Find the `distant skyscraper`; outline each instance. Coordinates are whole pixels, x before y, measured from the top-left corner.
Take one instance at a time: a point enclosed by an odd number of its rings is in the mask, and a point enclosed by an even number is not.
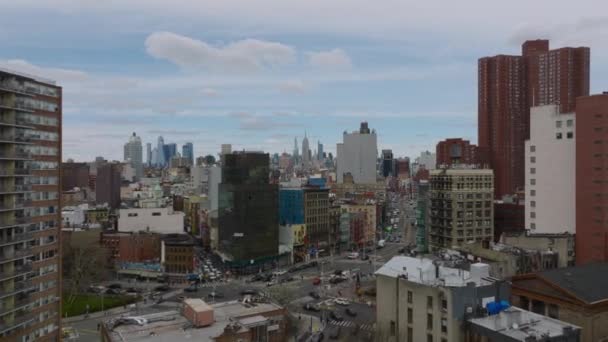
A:
[[[135,131],[130,138],[128,143],[124,145],[124,161],[130,161],[130,163],[135,170],[136,174],[136,179],[139,180],[143,177],[142,146],[141,138],[137,136]]]
[[[152,150],[151,143],[146,143],[146,164],[147,166],[151,166],[152,162]]]
[[[294,139],[294,148],[293,153],[294,165],[296,165],[298,164],[299,156],[299,148],[297,138],[296,136]]]
[[[478,62],[478,143],[482,159],[486,159],[495,172],[495,197],[500,198],[524,187],[524,141],[530,137],[530,107],[551,104],[559,104],[559,113],[572,112],[575,108],[575,98],[589,94],[589,74],[590,50],[586,47],[571,48],[567,47],[549,51],[549,40],[525,41],[522,47],[522,56],[501,55],[481,58]]]
[[[394,163],[392,150],[388,149],[384,149],[386,150],[382,150],[382,172],[384,177],[393,176],[394,174]]]
[[[119,208],[120,204],[121,171],[120,164],[116,163],[103,163],[97,167],[97,174],[95,182],[96,202],[99,204],[108,204],[113,209]]]
[[[186,142],[182,147],[182,157],[187,159],[189,161],[189,165],[193,165],[194,161],[193,148],[193,144],[190,142]]]
[[[166,144],[163,146],[163,150],[165,165],[169,167],[170,162],[173,157],[177,155],[177,145],[174,143],[168,143],[170,144]]]
[[[345,174],[350,173],[353,177],[354,182],[360,184],[375,184],[377,180],[376,164],[378,156],[376,132],[369,129],[367,122],[362,122],[360,130],[350,133],[344,132],[343,137],[343,143],[337,143],[337,177],[338,183],[342,183]]]
[[[311,155],[309,146],[309,142],[307,136],[305,132],[305,136],[302,142],[302,163],[305,168],[309,168],[311,165]]]
[[[165,160],[164,153],[164,140],[162,136],[159,136],[157,142],[156,154],[156,158],[155,162],[158,167],[163,167],[165,166],[167,161]]]
[[[323,160],[324,156],[323,144],[319,141],[318,140],[317,153],[317,159],[319,160]]]

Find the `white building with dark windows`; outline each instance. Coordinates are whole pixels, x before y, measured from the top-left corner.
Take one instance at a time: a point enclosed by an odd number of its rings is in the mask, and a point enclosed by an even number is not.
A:
[[[177,234],[184,233],[184,212],[174,212],[172,208],[168,207],[162,208],[141,208],[119,209],[118,230],[122,232],[139,232],[141,231],[164,234]]]
[[[575,151],[576,147],[575,126],[575,113],[560,113],[558,105],[546,105],[531,108],[530,121],[530,139],[525,142],[525,226],[532,234],[575,233],[576,211],[575,199],[576,183],[575,178],[576,160]]]

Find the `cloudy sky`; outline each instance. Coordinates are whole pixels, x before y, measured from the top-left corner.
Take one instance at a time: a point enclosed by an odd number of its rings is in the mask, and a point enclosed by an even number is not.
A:
[[[166,142],[194,142],[195,155],[219,152],[220,143],[232,143],[236,149],[260,149],[271,152],[292,151],[294,135],[301,138],[306,130],[313,141],[322,140],[327,151],[333,151],[344,130],[355,130],[363,119],[379,133],[379,148],[392,148],[397,156],[416,156],[421,150],[432,149],[437,141],[449,137],[463,137],[476,142],[477,100],[476,59],[484,55],[517,54],[524,39],[549,38],[552,46],[591,46],[592,93],[608,89],[608,4],[605,0],[567,1],[557,0],[463,1],[265,0],[132,0],[0,0],[0,66],[53,78],[64,88],[64,157],[87,161],[100,154],[111,159],[122,159],[122,147],[133,130],[148,143],[163,135]]]

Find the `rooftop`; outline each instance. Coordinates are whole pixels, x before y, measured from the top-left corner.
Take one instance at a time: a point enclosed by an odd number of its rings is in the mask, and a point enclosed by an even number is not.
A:
[[[202,328],[193,328],[192,324],[176,309],[169,309],[159,312],[146,307],[143,314],[126,314],[120,324],[118,319],[114,319],[104,322],[111,340],[124,342],[133,341],[142,341],[161,342],[166,341],[177,342],[186,340],[199,341],[210,341],[222,334],[227,326],[236,322],[244,327],[265,323],[266,319],[263,314],[282,309],[282,307],[272,303],[264,303],[246,304],[236,301],[225,302],[209,305],[200,300],[194,299],[185,299],[192,301],[198,309],[210,308],[214,310],[214,317],[215,321],[212,325]]]
[[[474,326],[481,327],[491,331],[510,338],[516,341],[528,341],[527,338],[536,337],[540,340],[541,337],[559,337],[572,331],[576,330],[580,330],[580,327],[554,319],[517,308],[518,307],[510,307],[496,315],[479,318],[470,319],[469,322]]]
[[[467,286],[467,283],[473,282],[478,286],[484,286],[493,283],[493,279],[489,277],[487,273],[480,276],[475,277],[468,271],[457,268],[442,266],[442,260],[434,260],[427,258],[417,258],[406,256],[395,256],[380,268],[375,274],[395,278],[400,277],[407,277],[407,280],[412,282],[429,285],[439,285],[453,287],[460,287]],[[482,264],[474,264],[482,267],[488,265]]]
[[[550,270],[539,273],[540,277],[551,282],[580,299],[590,304],[602,301],[608,300],[608,277],[604,276],[608,273],[608,263],[591,263],[584,265]]]

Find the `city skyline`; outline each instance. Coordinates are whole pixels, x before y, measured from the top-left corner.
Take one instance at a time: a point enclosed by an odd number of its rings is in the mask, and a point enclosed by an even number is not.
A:
[[[600,40],[608,25],[605,19],[596,16],[606,4],[598,2],[546,6],[549,1],[526,5],[529,10],[521,11],[516,3],[492,4],[473,2],[466,4],[444,4],[444,11],[436,11],[431,4],[391,3],[381,8],[361,1],[346,7],[338,3],[294,2],[288,6],[266,0],[256,6],[241,6],[235,2],[211,3],[186,1],[169,10],[158,1],[135,1],[123,5],[87,4],[71,1],[43,4],[27,1],[7,3],[0,17],[10,34],[0,38],[4,47],[0,55],[0,67],[53,78],[64,88],[64,159],[90,160],[99,155],[112,159],[120,159],[123,141],[134,131],[146,142],[154,142],[158,134],[180,146],[190,141],[197,147],[196,155],[217,154],[221,143],[231,142],[236,150],[247,149],[281,153],[301,131],[308,130],[311,141],[323,140],[325,152],[334,152],[343,132],[365,120],[378,131],[378,149],[391,149],[396,157],[417,155],[424,150],[433,150],[436,142],[445,138],[460,137],[477,143],[476,58],[498,54],[517,54],[521,43],[527,39],[550,38],[553,46],[591,46],[591,93],[602,92],[608,74],[608,46]],[[52,31],[33,34],[24,21],[16,20],[26,13],[36,21],[54,27]],[[145,22],[131,20],[131,15],[139,11],[148,15]],[[307,15],[317,15],[319,20],[302,20]],[[474,20],[482,12],[502,14],[485,16]]]

